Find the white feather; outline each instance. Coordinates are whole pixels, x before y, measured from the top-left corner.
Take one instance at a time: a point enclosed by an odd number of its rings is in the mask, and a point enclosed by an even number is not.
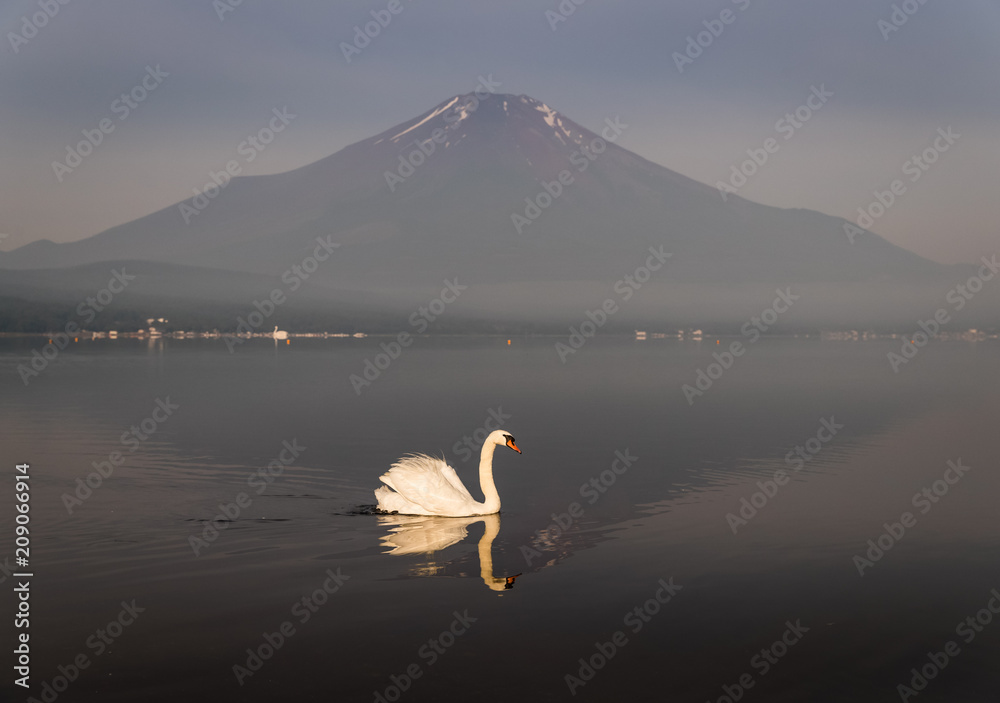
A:
[[[480,480],[485,499],[482,503],[476,501],[462,482],[453,468],[442,459],[422,454],[409,455],[398,460],[379,479],[385,484],[374,491],[379,510],[407,515],[428,515],[458,517],[493,514],[500,511],[500,500],[492,477],[492,457],[495,446],[507,444],[520,453],[507,431],[497,430],[488,436],[482,449],[480,465]]]

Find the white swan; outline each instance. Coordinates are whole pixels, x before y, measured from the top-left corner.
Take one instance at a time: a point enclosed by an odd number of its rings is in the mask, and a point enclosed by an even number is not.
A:
[[[272,334],[273,338],[277,340],[281,340],[288,339],[288,332],[283,330],[279,330],[278,326],[276,325]]]
[[[379,510],[407,515],[430,515],[448,517],[461,517],[493,514],[499,512],[501,505],[499,496],[493,480],[492,465],[493,454],[496,446],[505,445],[520,454],[521,450],[516,445],[514,438],[506,430],[496,430],[486,438],[481,452],[480,467],[480,481],[484,499],[482,503],[475,501],[463,484],[453,468],[441,459],[422,454],[410,455],[399,460],[379,479],[385,484],[374,491]]]

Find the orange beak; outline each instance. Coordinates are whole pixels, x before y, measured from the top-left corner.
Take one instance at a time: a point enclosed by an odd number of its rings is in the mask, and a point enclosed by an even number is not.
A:
[[[513,440],[509,440],[506,442],[506,446],[507,446],[515,451],[520,454],[522,453],[521,451],[516,445]]]

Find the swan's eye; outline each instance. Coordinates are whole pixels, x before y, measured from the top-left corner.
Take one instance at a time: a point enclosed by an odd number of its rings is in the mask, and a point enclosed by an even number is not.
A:
[[[515,442],[515,441],[514,437],[508,434],[505,434],[504,436],[507,441],[510,442]]]

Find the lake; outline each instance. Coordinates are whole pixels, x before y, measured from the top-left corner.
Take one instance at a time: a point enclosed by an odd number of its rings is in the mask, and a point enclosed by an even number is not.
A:
[[[683,392],[730,342],[595,338],[562,362],[551,338],[419,338],[366,384],[351,383],[390,338],[250,340],[230,352],[221,340],[98,340],[74,343],[24,386],[16,371],[47,339],[0,338],[0,422],[8,487],[20,463],[30,464],[30,694],[68,701],[474,700],[881,701],[996,701],[1000,671],[1000,567],[997,562],[997,420],[1000,415],[1000,343],[931,343],[896,373],[886,359],[901,341],[822,342],[814,338],[763,338],[716,376],[700,396]],[[478,499],[478,444],[501,421],[524,454],[497,448],[494,466],[503,512],[489,518],[421,519],[370,514],[379,474],[409,451],[443,454]],[[4,532],[11,536],[13,490],[4,491]],[[1,688],[17,701],[28,697],[9,675]],[[7,603],[15,578],[3,571]]]

